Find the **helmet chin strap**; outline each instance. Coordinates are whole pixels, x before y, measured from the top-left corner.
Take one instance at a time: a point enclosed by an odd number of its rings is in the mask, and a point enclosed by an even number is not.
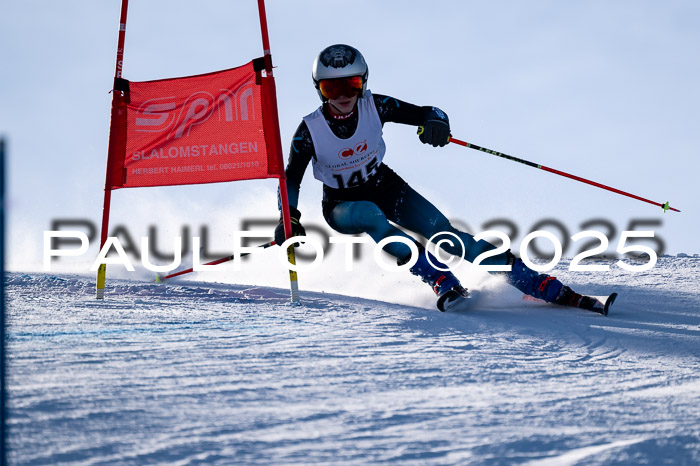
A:
[[[334,105],[329,100],[327,104],[338,112],[337,114],[332,111],[328,112],[336,119],[345,119],[351,117],[354,113],[355,109],[357,105],[357,101],[351,111],[345,114],[344,114]]]

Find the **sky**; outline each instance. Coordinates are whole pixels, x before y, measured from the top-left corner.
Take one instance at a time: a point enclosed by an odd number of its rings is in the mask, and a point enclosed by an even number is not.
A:
[[[656,239],[643,243],[669,254],[700,254],[696,237],[700,226],[699,189],[700,65],[700,4],[694,1],[480,2],[474,1],[426,2],[393,0],[344,2],[267,0],[266,5],[277,88],[282,144],[286,153],[300,119],[320,105],[310,77],[313,58],[327,45],[346,42],[361,50],[370,67],[368,89],[419,105],[437,105],[449,115],[454,137],[624,190],[681,209],[676,213],[516,163],[454,145],[436,149],[419,143],[413,127],[387,124],[383,131],[388,150],[384,161],[453,220],[454,224],[475,233],[491,227],[505,229],[516,252],[524,236],[533,229],[549,229],[567,245],[563,254],[569,258],[582,249],[568,238],[588,228],[601,229],[609,239],[609,251],[614,251],[624,229],[653,230]],[[0,17],[0,135],[7,140],[9,180],[8,265],[11,270],[38,270],[42,265],[43,233],[58,219],[82,219],[98,225],[101,217],[112,83],[114,74],[120,1],[3,1]],[[135,81],[201,74],[243,64],[263,53],[256,2],[131,0],[126,32],[124,78]],[[195,232],[206,226],[216,247],[226,253],[231,229],[239,229],[242,219],[277,218],[275,179],[199,186],[123,189],[112,194],[112,227],[125,226],[135,239],[154,227],[164,242],[187,226]],[[320,209],[321,186],[308,169],[299,201],[304,223],[325,228]],[[82,272],[97,254],[96,239],[85,257],[71,263]],[[507,218],[515,229],[493,222]]]

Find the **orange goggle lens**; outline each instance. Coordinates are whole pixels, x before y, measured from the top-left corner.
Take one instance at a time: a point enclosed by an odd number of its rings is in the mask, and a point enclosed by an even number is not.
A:
[[[363,84],[361,75],[341,78],[322,80],[319,83],[319,90],[324,97],[328,99],[336,99],[341,96],[348,97],[352,97],[360,93]]]

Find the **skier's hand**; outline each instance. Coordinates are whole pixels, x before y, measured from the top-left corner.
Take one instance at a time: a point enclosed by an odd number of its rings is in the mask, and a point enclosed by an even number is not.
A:
[[[306,233],[304,228],[299,221],[301,214],[296,208],[290,206],[290,216],[292,231],[292,236],[302,236]],[[285,234],[284,228],[284,224],[282,218],[280,218],[280,222],[275,229],[274,236],[275,244],[282,245],[286,239]],[[299,243],[295,244],[299,246]]]
[[[450,132],[450,127],[447,121],[436,119],[429,119],[422,126],[423,130],[419,135],[419,140],[425,144],[429,144],[435,147],[440,147],[444,146],[449,142]]]

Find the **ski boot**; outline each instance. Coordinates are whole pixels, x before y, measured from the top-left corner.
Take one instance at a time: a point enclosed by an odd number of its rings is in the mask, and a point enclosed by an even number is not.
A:
[[[428,283],[438,297],[437,306],[440,311],[444,312],[454,308],[463,303],[469,294],[450,270],[442,271],[434,267],[446,269],[446,265],[442,263],[425,249],[419,247],[419,256],[418,260],[414,266],[410,268],[410,272],[420,278],[424,282]],[[407,260],[399,261],[399,265],[407,262]]]
[[[516,258],[510,251],[507,251],[508,260],[507,264],[512,267],[510,272],[504,272],[507,282],[512,285],[525,294],[546,302],[561,304],[557,302],[563,288],[563,284],[554,277],[544,274],[540,274],[526,266],[520,258]]]
[[[578,294],[569,287],[564,285],[554,277],[536,272],[525,265],[520,258],[516,258],[511,252],[507,250],[508,264],[512,266],[512,270],[506,273],[506,280],[525,294],[546,302],[565,306],[576,307],[607,315],[609,308],[617,296],[615,292],[602,302],[597,298]]]

